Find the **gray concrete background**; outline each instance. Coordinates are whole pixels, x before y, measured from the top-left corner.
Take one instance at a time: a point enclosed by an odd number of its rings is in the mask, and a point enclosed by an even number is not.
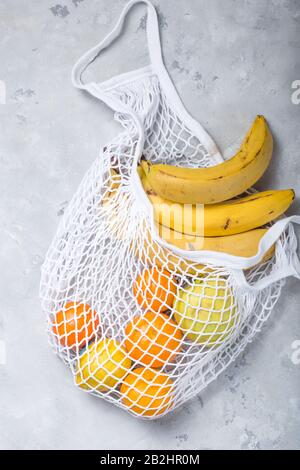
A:
[[[300,337],[299,306],[299,283],[292,278],[288,281],[270,321],[244,355],[198,397],[188,403],[172,415],[155,422],[138,421],[111,405],[82,393],[73,387],[70,375],[48,347],[38,295],[40,267],[63,212],[84,174],[95,158],[99,148],[119,129],[113,122],[113,115],[104,105],[72,88],[69,75],[73,63],[84,51],[99,41],[113,26],[126,0],[0,0],[0,79],[6,86],[6,104],[0,104],[0,263],[1,269],[0,350],[6,348],[6,362],[0,357],[0,449],[96,448],[165,449],[293,449],[300,448],[300,366],[292,363],[292,343]],[[300,165],[300,106],[291,103],[291,83],[300,77],[300,1],[295,0],[162,0],[158,2],[163,47],[166,65],[189,111],[206,127],[226,155],[238,143],[256,114],[263,113],[270,122],[276,141],[274,160],[258,188],[279,188],[292,187],[299,191]],[[144,35],[145,20],[143,7],[137,7],[127,26],[124,40],[113,47],[111,54],[103,54],[91,72],[100,80],[148,63]],[[292,211],[300,213],[298,201]]]

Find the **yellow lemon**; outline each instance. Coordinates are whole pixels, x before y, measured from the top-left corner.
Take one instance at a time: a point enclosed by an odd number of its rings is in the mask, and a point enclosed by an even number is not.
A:
[[[98,341],[90,344],[80,357],[75,378],[76,384],[82,388],[89,390],[96,390],[101,392],[105,392],[114,388],[128,372],[131,366],[131,361],[128,357],[127,351],[115,339],[103,338]]]
[[[208,347],[220,345],[228,336],[232,334],[237,323],[239,317],[234,297],[231,289],[228,285],[226,280],[218,277],[214,277],[204,280],[197,280],[191,285],[180,289],[174,304],[174,315],[178,324],[185,333],[186,338],[197,343]]]

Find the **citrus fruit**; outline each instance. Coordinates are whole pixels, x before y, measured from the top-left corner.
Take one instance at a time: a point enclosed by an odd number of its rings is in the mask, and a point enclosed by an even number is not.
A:
[[[134,318],[127,325],[125,329],[125,343],[127,351],[132,359],[144,365],[149,365],[154,368],[158,368],[163,367],[166,363],[171,362],[179,351],[181,346],[182,334],[177,324],[165,314],[148,311],[143,314]]]
[[[74,349],[77,347],[82,348],[87,346],[88,342],[96,337],[96,335],[99,325],[99,319],[97,314],[88,304],[72,302],[67,302],[62,309],[55,314],[52,324],[52,330],[58,339],[62,346]]]
[[[75,378],[76,384],[87,390],[96,390],[101,392],[105,392],[114,388],[128,372],[131,366],[131,361],[128,357],[126,350],[116,340],[103,337],[103,338],[98,341],[91,343],[85,351],[80,356]]]
[[[140,367],[135,369],[126,376],[121,386],[122,402],[127,407],[133,412],[139,415],[146,416],[157,416],[162,414],[167,410],[171,408],[173,404],[173,396],[174,386],[172,381],[168,375],[159,371],[147,368]]]
[[[165,270],[159,270],[155,267],[146,267],[136,279],[133,288],[134,295],[138,303],[143,309],[158,312],[166,311],[172,307],[177,288],[171,274]]]
[[[209,347],[220,344],[233,333],[234,328],[238,321],[238,312],[232,292],[225,279],[215,277],[207,280],[196,280],[193,285],[178,290],[178,296],[174,304],[174,315],[180,327],[185,333],[185,337],[192,341]]]

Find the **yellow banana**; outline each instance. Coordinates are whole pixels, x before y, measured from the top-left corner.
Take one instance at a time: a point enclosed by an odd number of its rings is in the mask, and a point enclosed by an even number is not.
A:
[[[183,235],[170,229],[168,230],[161,226],[159,226],[159,233],[161,237],[171,244],[172,244],[181,249],[191,251],[203,251],[205,250],[219,252],[242,257],[248,258],[253,256],[257,253],[260,241],[267,231],[268,229],[263,228],[261,229],[256,229],[243,233],[221,237],[202,237]]]
[[[257,116],[251,128],[247,134],[239,150],[235,156],[216,166],[205,168],[185,168],[162,164],[152,164],[144,159],[140,163],[148,179],[151,186],[158,195],[174,202],[210,204],[227,200],[241,194],[257,182],[265,172],[271,160],[273,148],[273,141],[272,136],[264,116]]]
[[[188,251],[208,250],[247,258],[256,255],[260,241],[268,229],[257,229],[241,234],[223,237],[204,237],[184,236],[172,230],[166,231],[164,227],[158,225],[159,235],[169,243],[181,249]],[[144,242],[144,246],[138,246],[135,251],[136,256],[140,257],[142,261],[149,264],[153,264],[162,268],[182,274],[202,276],[212,271],[212,268],[196,262],[191,261],[186,258],[180,258],[169,250],[162,247],[152,239],[150,232],[148,230],[148,234]],[[264,256],[259,263],[267,261],[274,255],[275,249],[275,245],[273,245]]]
[[[147,178],[143,175],[142,180],[143,186],[154,208],[154,216],[157,223],[188,235],[193,235],[209,237],[214,237],[231,235],[248,231],[262,226],[277,218],[287,210],[295,198],[295,194],[292,189],[282,190],[273,190],[255,193],[245,197],[217,204],[209,205],[173,203],[157,195],[151,187]]]

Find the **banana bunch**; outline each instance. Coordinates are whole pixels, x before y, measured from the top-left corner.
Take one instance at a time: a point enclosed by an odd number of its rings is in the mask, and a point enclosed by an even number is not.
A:
[[[138,170],[144,189],[153,206],[154,217],[159,229],[160,236],[170,243],[185,250],[207,250],[228,253],[236,256],[251,257],[257,253],[260,241],[267,230],[264,226],[276,219],[287,210],[295,198],[293,189],[281,190],[270,190],[236,198],[254,185],[263,174],[271,161],[273,146],[273,139],[265,118],[261,116],[257,116],[251,128],[248,132],[238,152],[230,159],[214,167],[202,168],[185,168],[162,164],[153,164],[145,160],[141,161]],[[274,252],[274,247],[264,256],[264,260],[272,256]]]

